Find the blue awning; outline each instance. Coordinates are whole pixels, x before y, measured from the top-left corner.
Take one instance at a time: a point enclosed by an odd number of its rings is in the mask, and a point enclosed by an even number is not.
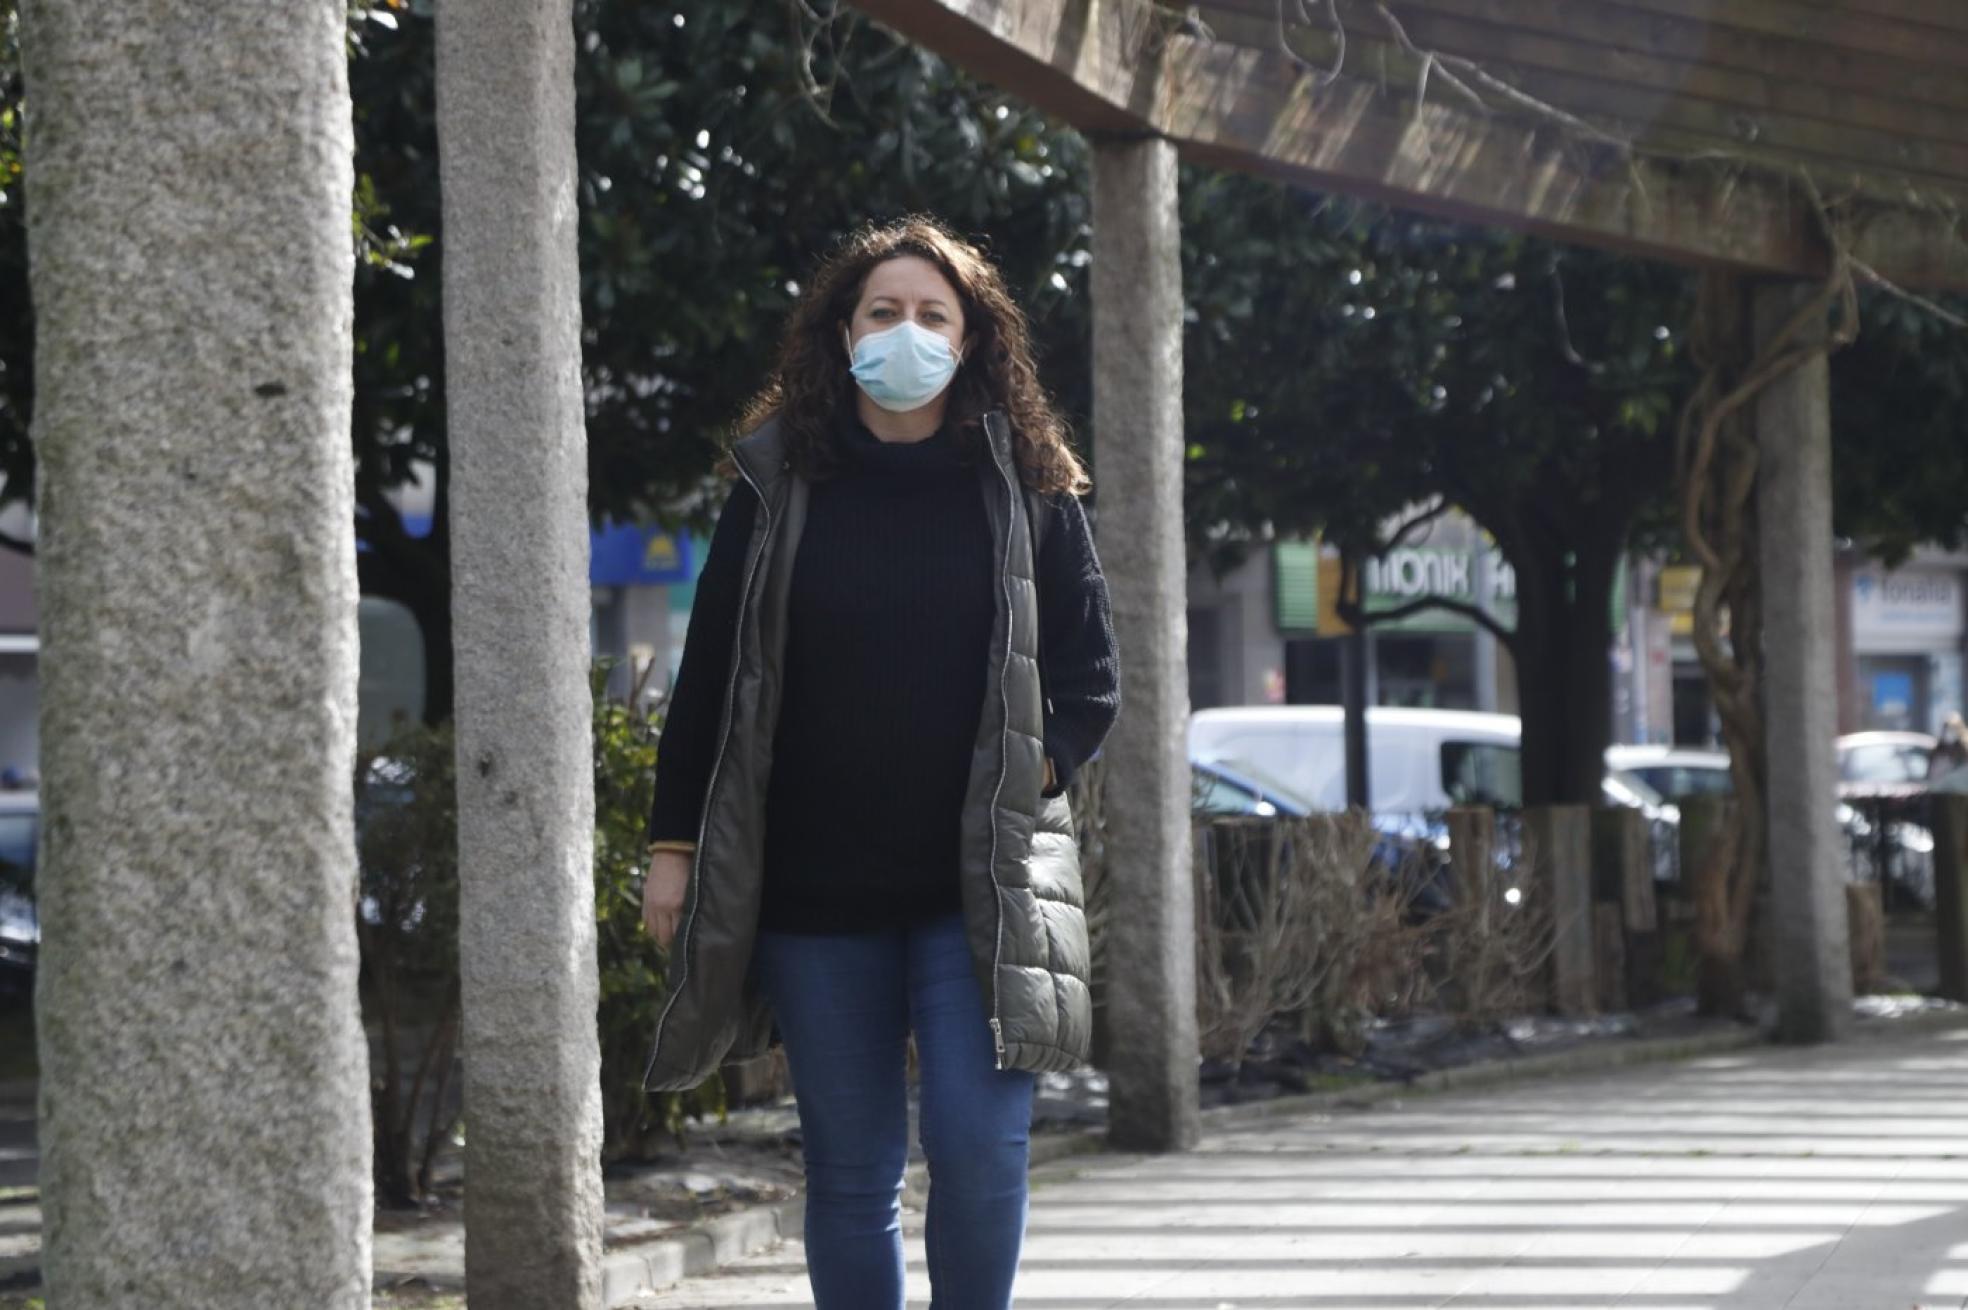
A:
[[[653,528],[605,522],[600,528],[591,530],[591,555],[590,584],[596,586],[657,585],[682,585],[693,581],[693,549],[690,537],[678,537]],[[427,515],[404,515],[402,522],[407,535],[420,538],[428,535],[432,523]],[[367,545],[358,541],[358,550],[368,550]]]

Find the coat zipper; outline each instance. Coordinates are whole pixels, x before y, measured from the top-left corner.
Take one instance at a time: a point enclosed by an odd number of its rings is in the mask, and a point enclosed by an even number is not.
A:
[[[989,1022],[994,1044],[997,1070],[1006,1068],[1006,1050],[1001,1017],[1001,978],[1005,914],[1002,891],[996,876],[999,833],[997,809],[1008,774],[1009,707],[1007,680],[1012,651],[1014,617],[1011,588],[1011,555],[1016,527],[1018,491],[994,438],[990,443],[994,459],[1007,486],[1007,518],[1001,580],[1005,603],[1005,645],[1000,667],[999,688],[1004,721],[1001,733],[1001,765],[988,819],[992,826],[992,842],[988,874],[992,885],[997,916],[997,926],[991,984],[992,1013]]]
[[[765,522],[758,553],[747,570],[738,600],[737,615],[718,750],[709,776],[693,861],[689,900],[675,940],[672,958],[682,966],[677,976],[670,980],[668,999],[659,1018],[650,1058],[643,1079],[645,1087],[654,1067],[667,1022],[688,978],[691,931],[699,899],[705,839],[712,801],[730,739],[735,713],[735,689],[742,657],[742,641],[744,622],[754,579],[769,550],[775,524],[767,497],[741,460],[734,457],[734,464],[756,496]]]

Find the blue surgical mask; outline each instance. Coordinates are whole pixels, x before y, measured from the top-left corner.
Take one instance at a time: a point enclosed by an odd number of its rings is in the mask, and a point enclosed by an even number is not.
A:
[[[959,365],[959,358],[946,338],[905,319],[897,326],[867,335],[851,346],[851,371],[856,382],[876,405],[893,412],[909,412],[928,404],[948,387]]]

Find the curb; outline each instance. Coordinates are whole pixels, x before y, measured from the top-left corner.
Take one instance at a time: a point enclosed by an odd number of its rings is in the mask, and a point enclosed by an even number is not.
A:
[[[1644,1039],[1621,1045],[1589,1046],[1541,1055],[1488,1061],[1425,1073],[1408,1082],[1377,1083],[1347,1090],[1308,1094],[1208,1108],[1201,1113],[1205,1127],[1224,1129],[1260,1124],[1271,1119],[1339,1110],[1368,1108],[1416,1096],[1493,1088],[1524,1081],[1596,1074],[1629,1067],[1678,1061],[1732,1052],[1768,1043],[1767,1033],[1760,1026],[1673,1038]]]
[[[1526,1081],[1590,1076],[1628,1068],[1704,1058],[1773,1044],[1769,1027],[1761,1024],[1682,1037],[1643,1039],[1617,1045],[1590,1045],[1550,1054],[1484,1062],[1426,1073],[1408,1082],[1365,1085],[1357,1088],[1214,1107],[1201,1112],[1205,1128],[1228,1129],[1259,1124],[1275,1118],[1371,1107],[1416,1096],[1489,1089]],[[1926,1011],[1889,1019],[1858,1018],[1843,1040],[1854,1042],[1968,1030],[1968,1009]]]
[[[795,1197],[787,1201],[721,1216],[674,1236],[656,1239],[604,1255],[603,1304],[613,1308],[631,1299],[663,1291],[691,1277],[698,1277],[803,1233],[804,1197]],[[1034,1138],[1031,1144],[1031,1165],[1034,1169],[1104,1150],[1104,1139],[1099,1132],[1083,1130]],[[905,1193],[920,1193],[927,1183],[927,1165],[919,1160],[911,1163],[905,1176]]]
[[[797,1197],[771,1205],[734,1212],[702,1223],[674,1237],[661,1238],[604,1254],[602,1277],[603,1305],[613,1308],[635,1298],[661,1291],[689,1278],[703,1275],[799,1234],[803,1227],[803,1198]]]

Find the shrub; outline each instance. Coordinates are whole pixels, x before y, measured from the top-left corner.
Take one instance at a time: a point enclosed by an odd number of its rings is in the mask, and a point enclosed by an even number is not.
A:
[[[723,1081],[716,1077],[693,1093],[651,1096],[641,1088],[651,1039],[667,994],[667,958],[641,926],[641,905],[647,862],[644,840],[652,799],[661,720],[641,707],[645,699],[638,684],[626,702],[610,699],[605,688],[613,664],[602,661],[594,672],[595,843],[594,856],[600,997],[598,1016],[604,1115],[604,1155],[610,1159],[646,1157],[659,1135],[676,1136],[687,1119],[725,1113]]]
[[[1377,1013],[1411,1003],[1410,990],[1424,973],[1425,933],[1412,922],[1413,879],[1390,878],[1374,864],[1375,831],[1364,815],[1344,814],[1303,818],[1219,819],[1198,826],[1196,843],[1198,1022],[1204,1056],[1241,1064],[1258,1035],[1277,1017],[1295,1017],[1302,1038],[1332,1049],[1354,1053],[1363,1047],[1367,1024]]]
[[[458,970],[458,884],[454,738],[449,724],[434,727],[418,724],[400,729],[379,751],[358,761],[355,802],[359,874],[356,922],[361,955],[361,1003],[369,1033],[375,1181],[378,1204],[394,1208],[412,1207],[427,1198],[435,1155],[456,1124],[452,1090],[461,1015]]]
[[[458,1125],[454,1087],[461,1013],[458,964],[458,884],[454,738],[450,724],[401,728],[381,749],[359,761],[356,776],[362,1005],[369,1033],[377,1199],[383,1206],[410,1207],[427,1198],[435,1156]],[[724,1091],[717,1078],[692,1094],[650,1096],[641,1088],[648,1047],[666,993],[666,958],[640,926],[645,826],[653,791],[659,720],[639,708],[640,689],[626,702],[610,699],[604,691],[610,668],[604,662],[592,674],[595,795],[594,873],[599,1001],[596,1019],[600,1051],[605,1159],[644,1157],[658,1136],[679,1134],[686,1119],[724,1113]]]

